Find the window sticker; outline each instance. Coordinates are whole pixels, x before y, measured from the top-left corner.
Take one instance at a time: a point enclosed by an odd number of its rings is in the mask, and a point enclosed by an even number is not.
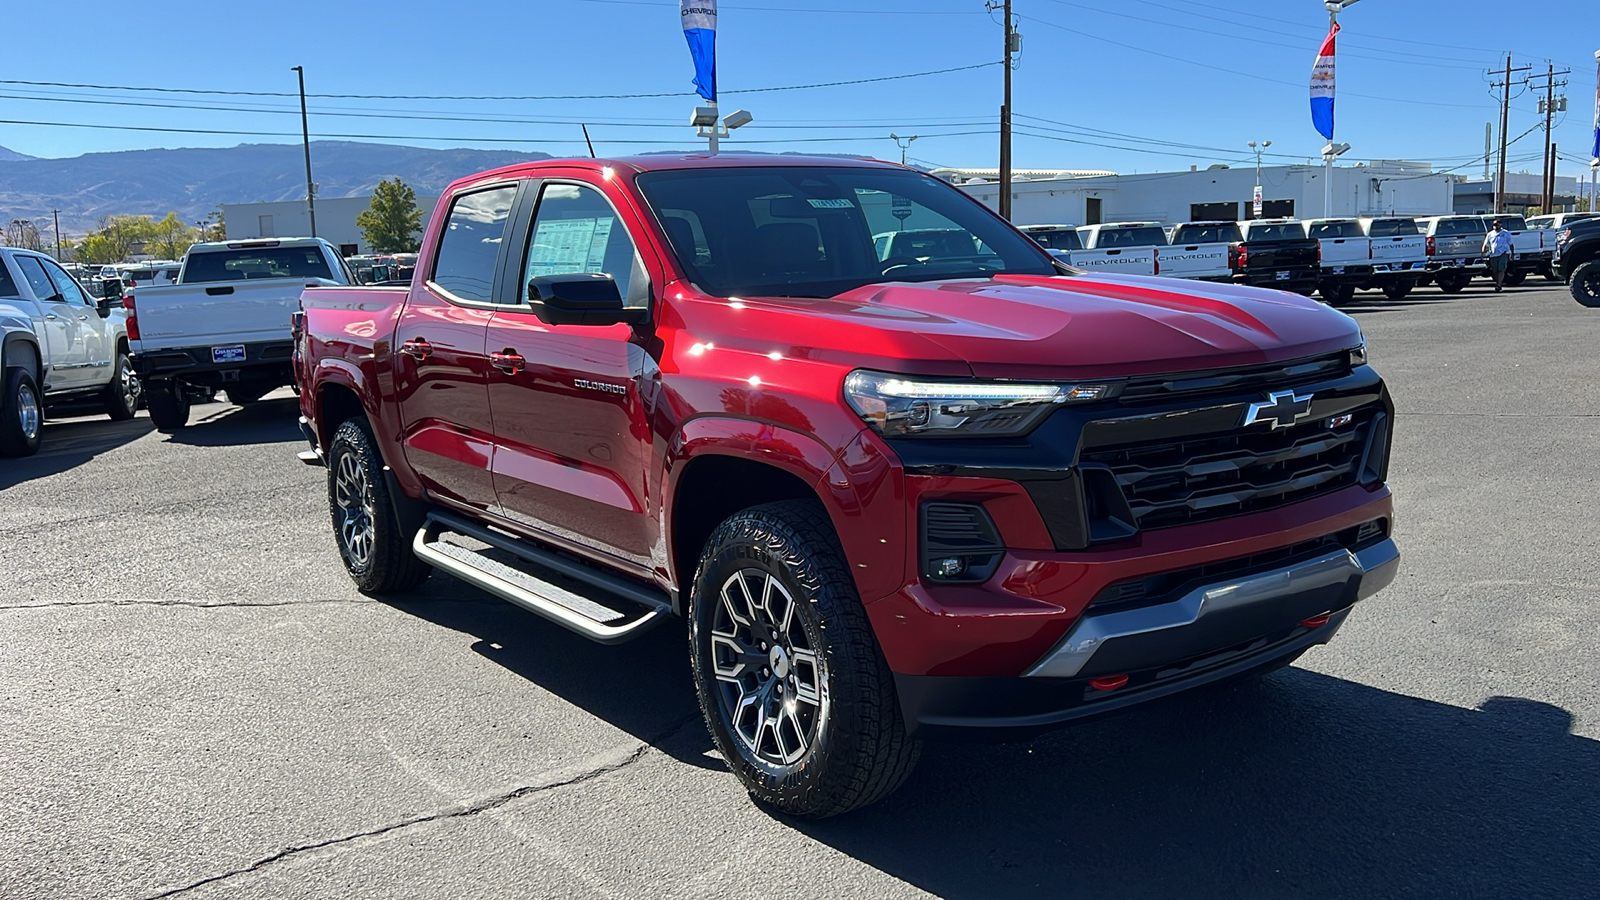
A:
[[[538,221],[532,244],[527,273],[528,278],[549,275],[604,272],[605,253],[615,219],[608,217],[548,220]]]

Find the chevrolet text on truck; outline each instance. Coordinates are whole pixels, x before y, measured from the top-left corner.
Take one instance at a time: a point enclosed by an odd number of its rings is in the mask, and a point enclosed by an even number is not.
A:
[[[1356,604],[1388,583],[1398,568],[1387,470],[1394,408],[1353,320],[1316,302],[1277,291],[1158,278],[1075,273],[955,187],[898,166],[855,160],[667,155],[611,160],[547,160],[489,172],[454,183],[439,201],[410,287],[308,289],[293,329],[308,463],[325,465],[332,526],[345,567],[363,592],[409,591],[437,568],[598,642],[620,643],[673,616],[686,618],[694,684],[715,746],[754,798],[796,815],[831,816],[882,798],[907,778],[925,737],[965,733],[1026,734],[1210,683],[1274,670],[1334,636]],[[890,208],[907,208],[971,237],[881,259],[873,239],[897,229]]]

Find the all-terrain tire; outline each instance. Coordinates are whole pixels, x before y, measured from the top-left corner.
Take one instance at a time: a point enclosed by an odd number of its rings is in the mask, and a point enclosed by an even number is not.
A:
[[[145,393],[146,404],[150,418],[157,430],[163,433],[174,433],[186,427],[190,415],[191,401],[183,385],[176,382],[167,382],[160,385],[151,385]]]
[[[31,456],[39,451],[42,441],[43,409],[42,396],[30,372],[20,366],[4,370],[3,385],[4,394],[0,398],[0,457],[15,458]]]
[[[895,791],[910,774],[920,754],[920,743],[907,735],[890,670],[882,654],[825,511],[814,501],[796,500],[759,505],[730,516],[709,538],[696,569],[689,609],[691,666],[701,708],[717,749],[754,799],[789,815],[826,819],[872,803]],[[740,700],[764,696],[759,709]]]
[[[340,425],[328,447],[328,492],[330,513],[341,558],[357,589],[366,594],[400,593],[415,590],[428,578],[432,568],[412,553],[411,536],[402,533],[387,482],[383,477],[384,465],[366,421],[354,417]]]
[[[119,350],[116,359],[113,376],[102,394],[102,402],[104,410],[113,421],[130,421],[136,414],[140,404],[141,385],[127,354]]]
[[[1581,305],[1592,308],[1600,307],[1600,257],[1579,265],[1570,275],[1570,290],[1574,299]]]

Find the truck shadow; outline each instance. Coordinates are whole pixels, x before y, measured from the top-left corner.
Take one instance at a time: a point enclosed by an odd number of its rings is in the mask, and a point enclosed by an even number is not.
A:
[[[1202,692],[1118,717],[1073,728],[1027,745],[1002,747],[932,746],[908,785],[885,802],[843,819],[794,825],[809,836],[934,894],[945,897],[1385,897],[1593,896],[1600,873],[1600,743],[1571,733],[1571,715],[1555,706],[1499,696],[1471,711],[1292,668],[1250,684]]]
[[[188,426],[166,437],[170,443],[209,447],[252,445],[302,441],[298,425],[298,399],[289,394],[280,399],[275,394],[272,399],[264,399],[244,407],[236,406],[225,401],[196,405],[192,408]]]
[[[1525,699],[1494,697],[1475,710],[1423,700],[1294,667],[1236,687],[1205,689],[1114,717],[1078,725],[1022,745],[929,744],[911,781],[886,801],[847,816],[821,822],[783,820],[798,832],[935,895],[959,898],[1015,897],[1368,896],[1591,896],[1600,875],[1600,742],[1571,733],[1572,716],[1560,708]],[[401,611],[478,638],[473,651],[688,765],[725,770],[699,720],[681,624],[670,623],[623,648],[602,647],[438,574],[421,594],[384,601]]]
[[[0,491],[27,481],[63,473],[84,464],[101,454],[133,442],[153,431],[152,423],[142,415],[129,421],[113,422],[100,414],[91,418],[62,420],[49,418],[44,424],[41,449],[32,457],[0,460]]]

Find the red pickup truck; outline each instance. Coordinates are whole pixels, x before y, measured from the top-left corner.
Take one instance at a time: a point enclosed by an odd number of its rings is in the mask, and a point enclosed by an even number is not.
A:
[[[1026,734],[1201,685],[1273,670],[1335,635],[1354,605],[1389,583],[1398,567],[1387,473],[1393,407],[1353,320],[1316,302],[1272,289],[1074,272],[956,188],[903,167],[870,161],[721,155],[542,161],[475,175],[450,186],[427,230],[412,286],[307,289],[293,330],[308,463],[327,466],[332,523],[346,568],[363,592],[406,591],[438,568],[596,641],[621,642],[671,617],[686,618],[694,682],[715,746],[755,798],[795,815],[829,816],[878,800],[904,782],[927,735]],[[873,235],[918,228],[963,235],[920,254],[880,256]]]

